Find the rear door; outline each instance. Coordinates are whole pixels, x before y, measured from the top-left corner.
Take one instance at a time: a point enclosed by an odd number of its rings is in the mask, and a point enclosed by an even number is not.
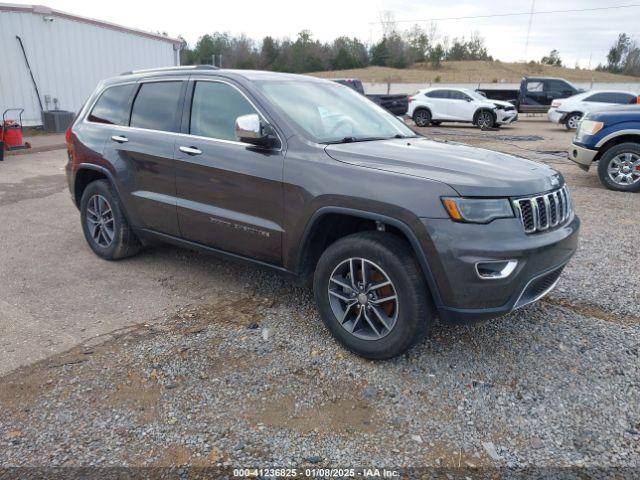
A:
[[[138,227],[172,235],[178,235],[176,204],[175,170],[173,158],[186,87],[186,79],[169,78],[160,80],[145,80],[138,84],[127,125],[114,127],[105,146],[105,153],[119,171],[118,177],[124,185],[127,211],[133,223]]]
[[[437,90],[433,90],[425,93],[425,97],[427,97],[427,102],[431,109],[432,115],[432,119],[437,120],[444,120],[449,118],[448,106],[449,100],[449,90],[439,89]]]
[[[187,105],[183,119],[183,133],[175,147],[179,229],[183,238],[224,251],[279,265],[282,261],[281,252],[283,213],[283,167],[284,151],[280,148],[267,150],[236,141],[234,127],[237,116],[255,113],[266,118],[239,86],[225,79],[209,79],[194,79],[190,84]]]

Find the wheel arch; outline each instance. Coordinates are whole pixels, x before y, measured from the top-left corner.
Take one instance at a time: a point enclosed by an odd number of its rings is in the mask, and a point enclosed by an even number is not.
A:
[[[490,113],[494,120],[494,124],[497,120],[497,116],[495,112],[491,109],[485,106],[484,106],[477,108],[473,116],[473,121],[472,119],[473,124],[477,124],[477,119],[480,113],[485,111]]]
[[[428,111],[431,116],[433,117],[433,114],[431,108],[425,105],[419,105],[413,110],[412,117],[413,118],[416,113],[423,110]]]
[[[598,148],[598,152],[595,157],[593,161],[599,160],[604,154],[608,150],[616,145],[624,143],[635,143],[640,144],[640,131],[635,132],[629,132],[618,135],[608,138],[608,140],[605,136],[604,142]]]
[[[312,215],[305,228],[300,243],[301,247],[297,256],[295,268],[300,277],[307,279],[312,276],[316,265],[322,253],[331,243],[349,234],[369,230],[377,229],[379,225],[384,225],[386,231],[399,236],[406,241],[417,259],[424,278],[429,288],[429,293],[437,309],[442,303],[437,284],[427,258],[416,236],[411,227],[401,220],[378,213],[336,206],[327,206],[319,209]],[[361,225],[365,224],[369,227],[351,231],[347,229],[333,239],[322,238],[323,232],[322,227],[326,222],[336,218],[336,216]]]
[[[94,181],[102,179],[107,179],[115,189],[115,185],[111,173],[105,168],[98,165],[90,164],[80,164],[74,176],[73,195],[74,200],[77,207],[80,208],[80,204],[83,193],[87,186]]]

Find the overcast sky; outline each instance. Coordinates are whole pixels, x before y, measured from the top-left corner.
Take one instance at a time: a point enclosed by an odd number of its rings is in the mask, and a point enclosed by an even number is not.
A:
[[[371,0],[367,1],[325,0],[312,2],[301,0],[261,0],[207,1],[183,0],[175,2],[119,0],[99,1],[75,0],[41,0],[45,5],[60,10],[149,31],[164,31],[172,36],[183,35],[191,45],[203,34],[223,30],[234,34],[243,33],[257,41],[266,35],[295,38],[297,32],[308,28],[319,40],[330,40],[340,35],[356,36],[365,42],[376,41],[381,35],[379,21],[384,11],[392,12],[400,28],[409,28],[414,22],[427,28],[435,18],[529,12],[533,0],[449,1],[435,0]],[[639,7],[566,13],[540,14],[532,16],[530,40],[526,53],[526,60],[538,60],[553,48],[558,49],[565,65],[573,67],[577,61],[583,67],[588,66],[589,56],[593,53],[592,66],[604,61],[609,48],[620,32],[625,32],[640,40],[640,1]],[[520,61],[524,59],[529,15],[471,19],[440,20],[435,23],[440,37],[468,36],[475,30],[485,38],[489,53],[502,61]],[[535,0],[535,11],[583,9],[633,4],[633,0]]]

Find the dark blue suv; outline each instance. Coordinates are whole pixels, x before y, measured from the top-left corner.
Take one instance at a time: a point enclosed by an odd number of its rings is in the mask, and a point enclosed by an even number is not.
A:
[[[588,171],[593,162],[598,161],[598,173],[601,181],[607,188],[620,191],[640,191],[640,105],[627,105],[590,113],[583,119],[578,128],[569,153],[569,158],[578,164],[580,168]]]

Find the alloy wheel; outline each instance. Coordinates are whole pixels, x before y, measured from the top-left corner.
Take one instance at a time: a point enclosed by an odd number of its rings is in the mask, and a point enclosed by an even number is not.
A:
[[[483,112],[479,114],[478,119],[478,126],[481,128],[486,128],[490,127],[492,123],[492,119],[491,115],[487,112]]]
[[[114,218],[112,209],[106,198],[102,195],[96,194],[89,198],[86,210],[86,223],[91,237],[96,244],[104,248],[108,248],[114,240]]]
[[[419,111],[416,115],[415,121],[417,126],[422,127],[426,127],[429,123],[429,117],[428,113],[424,111]]]
[[[380,266],[369,260],[362,258],[350,258],[341,262],[333,271],[329,280],[328,291],[329,300],[332,311],[342,327],[351,334],[360,339],[367,340],[377,340],[383,338],[391,332],[396,324],[398,317],[399,304],[396,289],[390,278]]]
[[[619,185],[626,186],[634,184],[640,181],[640,155],[633,153],[621,153],[610,160],[607,170],[610,179],[615,183]]]
[[[577,115],[573,115],[567,119],[567,127],[571,129],[577,129],[580,121],[581,117]]]

